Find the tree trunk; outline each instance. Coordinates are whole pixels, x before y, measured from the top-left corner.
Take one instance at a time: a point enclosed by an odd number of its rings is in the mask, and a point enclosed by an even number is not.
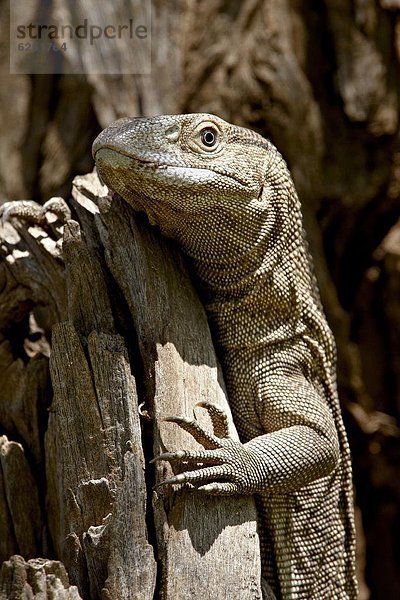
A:
[[[196,404],[201,400],[211,402],[228,412],[233,436],[237,436],[229,410],[222,375],[216,359],[204,310],[194,291],[179,252],[148,229],[119,197],[99,196],[104,190],[94,175],[76,179],[72,202],[79,222],[70,219],[63,227],[62,255],[64,262],[56,296],[66,298],[64,313],[53,327],[50,369],[54,395],[51,403],[43,448],[47,494],[40,499],[47,509],[40,515],[39,490],[22,445],[4,440],[2,468],[5,489],[0,502],[11,514],[10,528],[17,534],[4,549],[3,560],[16,550],[25,556],[42,556],[49,547],[62,562],[70,580],[83,599],[153,599],[155,591],[164,599],[214,597],[261,599],[260,558],[254,498],[238,497],[231,498],[202,496],[188,489],[153,488],[172,472],[165,463],[149,466],[149,459],[165,450],[199,448],[191,436],[164,418],[173,415],[194,417],[211,431],[212,423]],[[27,582],[31,581],[32,561],[24,563],[21,557],[15,557],[4,566],[0,589],[5,596],[17,592],[12,576],[22,571]],[[15,229],[7,222],[5,227],[16,236],[20,234],[33,245],[43,243],[38,225],[27,226],[14,221]],[[14,250],[15,262],[9,261],[8,268],[19,286],[17,263],[25,258],[23,249]],[[44,239],[55,242],[62,229],[53,227]],[[41,274],[41,265],[30,263],[31,272]],[[41,577],[49,578],[46,568],[40,564]],[[28,515],[24,507],[28,497],[32,507]],[[32,306],[31,321],[36,317]]]

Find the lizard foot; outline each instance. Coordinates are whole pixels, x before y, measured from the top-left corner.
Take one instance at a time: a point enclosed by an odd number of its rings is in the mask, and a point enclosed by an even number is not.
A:
[[[47,201],[43,206],[34,201],[28,200],[22,200],[6,202],[0,208],[0,217],[3,222],[8,221],[12,218],[18,218],[24,221],[39,225],[46,225],[58,220],[64,223],[71,218],[71,212],[65,201],[60,197],[53,197]]]
[[[200,426],[196,419],[190,419],[182,417],[169,417],[164,420],[175,423],[193,436],[195,440],[201,444],[204,449],[197,451],[180,450],[172,452],[166,452],[154,458],[151,462],[162,461],[188,463],[197,467],[193,470],[185,471],[161,482],[155,487],[174,484],[184,484],[189,483],[196,486],[196,490],[216,495],[225,495],[249,493],[253,493],[246,476],[251,460],[251,456],[242,443],[229,437],[228,420],[225,412],[209,402],[201,402],[196,405],[205,408],[209,413],[213,427],[213,433],[209,433]]]

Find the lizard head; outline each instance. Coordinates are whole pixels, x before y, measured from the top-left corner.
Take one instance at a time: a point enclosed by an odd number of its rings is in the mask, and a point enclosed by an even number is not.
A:
[[[205,253],[217,256],[231,254],[235,257],[248,253],[251,245],[260,241],[260,233],[273,228],[274,217],[271,212],[274,198],[292,183],[283,160],[272,144],[257,133],[231,124],[213,115],[200,113],[179,115],[120,119],[102,131],[93,144],[93,154],[99,174],[108,187],[119,194],[137,210],[146,212],[151,223],[159,226],[162,233],[179,241],[188,253],[199,256]],[[277,162],[282,163],[283,169],[272,168]]]

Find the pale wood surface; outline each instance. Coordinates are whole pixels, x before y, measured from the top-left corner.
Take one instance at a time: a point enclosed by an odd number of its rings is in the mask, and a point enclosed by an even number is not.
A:
[[[61,560],[71,583],[77,586],[82,599],[131,600],[194,598],[222,598],[261,599],[259,546],[253,497],[210,497],[190,489],[152,488],[172,472],[166,463],[149,464],[150,459],[164,450],[199,447],[190,435],[162,419],[172,415],[196,416],[210,430],[211,422],[205,411],[194,406],[201,400],[211,401],[228,412],[232,436],[237,436],[232,420],[221,373],[214,351],[204,310],[191,283],[180,253],[156,233],[118,197],[103,196],[106,191],[93,174],[76,179],[73,204],[78,220],[70,220],[44,233],[59,247],[62,233],[62,253],[46,254],[46,261],[55,261],[58,269],[54,289],[42,296],[51,316],[45,327],[52,325],[50,368],[54,396],[49,409],[44,445],[40,447],[39,458],[45,466],[45,506],[40,504],[39,495],[44,494],[21,445],[4,439],[0,488],[0,509],[6,516],[4,555],[20,552],[35,558],[48,551]],[[41,274],[40,236],[35,235],[37,226],[13,220],[9,231],[35,249],[26,253],[33,273]],[[33,568],[16,556],[7,563],[0,578],[0,590],[8,588],[11,575],[29,580]],[[10,270],[14,274],[25,273],[18,265]],[[41,365],[42,353],[29,365]],[[22,488],[16,473],[16,468],[23,475]],[[26,497],[33,508],[26,513]],[[24,375],[28,366],[21,365]]]

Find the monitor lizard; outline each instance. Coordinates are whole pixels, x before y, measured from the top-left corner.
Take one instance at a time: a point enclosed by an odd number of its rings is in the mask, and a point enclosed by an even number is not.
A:
[[[190,483],[209,494],[255,494],[258,506],[263,576],[279,599],[357,599],[355,568],[355,541],[350,453],[336,390],[335,349],[333,337],[323,312],[302,225],[301,206],[285,161],[271,142],[256,133],[208,114],[179,115],[120,119],[102,131],[93,144],[93,154],[101,179],[138,211],[143,211],[165,236],[175,239],[186,254],[203,300],[227,386],[229,400],[241,442],[230,439],[224,413],[205,404],[213,419],[214,434],[204,431],[196,421],[177,416],[171,419],[192,434],[205,448],[197,453],[179,450],[162,454],[155,460],[186,461],[187,470],[166,480],[163,484]]]

